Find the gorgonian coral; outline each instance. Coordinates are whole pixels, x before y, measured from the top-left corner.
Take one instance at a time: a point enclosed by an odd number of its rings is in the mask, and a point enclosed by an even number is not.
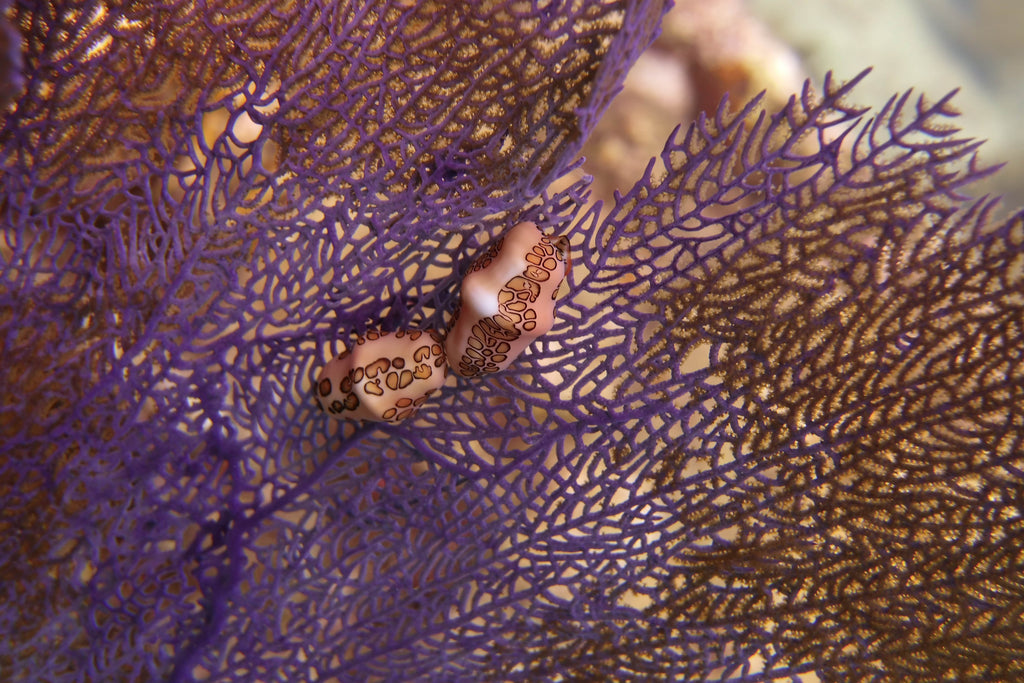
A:
[[[7,8],[23,48],[9,73],[25,83],[4,115],[0,316],[3,342],[0,479],[0,670],[15,680],[771,680],[815,674],[820,680],[1012,680],[1021,670],[1022,333],[1024,217],[994,222],[991,202],[967,202],[959,192],[981,174],[972,143],[954,137],[950,103],[897,98],[871,119],[846,101],[853,84],[807,88],[777,114],[751,103],[681,129],[607,215],[584,207],[586,183],[543,191],[570,166],[586,133],[657,26],[662,2],[421,2],[76,3],[54,1]],[[554,328],[502,374],[451,381],[411,420],[395,425],[327,421],[309,394],[321,363],[367,328],[444,329],[460,277],[488,242],[522,219],[570,237],[574,270]]]

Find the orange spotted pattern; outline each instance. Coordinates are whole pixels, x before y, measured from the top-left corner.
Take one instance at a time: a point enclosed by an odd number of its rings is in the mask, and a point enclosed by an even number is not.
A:
[[[545,333],[553,324],[555,299],[568,266],[568,239],[545,236],[533,222],[519,223],[491,245],[473,264],[462,283],[461,300],[444,334],[432,331],[369,332],[322,369],[312,389],[320,409],[335,418],[395,422],[410,418],[428,398],[444,384],[450,368],[465,377],[501,371],[535,339]],[[457,360],[449,369],[449,359]]]
[[[321,409],[334,417],[397,422],[412,416],[431,394],[443,384],[448,368],[441,335],[434,331],[416,331],[383,332],[371,331],[357,339],[353,348],[341,354],[324,368],[316,382],[314,394]]]
[[[458,374],[469,377],[501,371],[522,349],[521,337],[525,335],[532,340],[550,329],[552,313],[537,306],[543,291],[550,291],[551,300],[556,299],[566,268],[568,245],[565,237],[555,238],[542,235],[523,257],[527,265],[522,272],[509,280],[496,292],[498,313],[488,317],[482,317],[472,324],[471,332],[463,345],[454,347],[450,343],[447,348],[454,369]],[[493,244],[472,266],[469,274],[488,267],[496,260],[502,258],[505,239]],[[454,328],[463,312],[461,305],[453,316],[446,330],[446,337]]]

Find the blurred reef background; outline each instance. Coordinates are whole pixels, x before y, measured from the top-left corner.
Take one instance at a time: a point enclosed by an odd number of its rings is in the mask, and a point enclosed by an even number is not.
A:
[[[1004,196],[1004,212],[1024,204],[1024,128],[1019,123],[1024,101],[1024,3],[1008,0],[699,0],[679,0],[664,21],[662,34],[631,71],[622,93],[587,143],[587,170],[599,179],[595,187],[600,198],[610,199],[614,184],[628,188],[679,121],[693,120],[701,111],[713,113],[722,94],[728,92],[736,107],[764,89],[773,107],[781,106],[808,76],[819,84],[828,70],[843,81],[872,66],[872,74],[857,87],[857,102],[878,109],[894,94],[911,89],[934,100],[959,87],[954,104],[964,115],[957,121],[966,136],[986,140],[980,154],[985,163],[1006,163],[1006,168],[971,189],[974,195],[990,193]]]

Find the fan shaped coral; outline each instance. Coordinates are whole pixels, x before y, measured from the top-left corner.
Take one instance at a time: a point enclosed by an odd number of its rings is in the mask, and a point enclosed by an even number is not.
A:
[[[874,115],[854,106],[856,80],[805,88],[777,112],[753,101],[682,127],[607,213],[587,204],[586,180],[545,189],[572,167],[583,140],[657,26],[663,2],[215,2],[6,4],[4,17],[19,35],[23,85],[2,116],[0,291],[4,394],[0,408],[0,670],[14,680],[397,681],[430,680],[1012,680],[1020,675],[1022,392],[1022,214],[995,221],[992,200],[967,200],[964,187],[983,175],[974,143],[956,138],[951,100],[899,96]],[[480,253],[510,226],[528,220],[573,243],[572,284],[551,330],[501,373],[449,380],[414,417],[397,424],[328,421],[310,396],[320,366],[367,329],[445,329],[457,285]]]

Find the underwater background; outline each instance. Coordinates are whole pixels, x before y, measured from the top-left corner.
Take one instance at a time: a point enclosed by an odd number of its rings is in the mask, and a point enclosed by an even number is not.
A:
[[[990,104],[1003,96],[1010,59],[981,57],[960,34],[1012,47],[1013,29],[998,31],[999,5],[979,3],[906,4],[871,53],[841,66],[818,54],[824,4],[785,12],[811,26],[800,35],[736,1],[664,3],[658,0],[431,1],[163,0],[0,0],[0,681],[740,681],[1020,681],[1024,669],[1024,212],[976,198],[1013,142],[982,146],[957,99],[880,59],[919,30],[934,36],[901,59],[941,64],[946,52]],[[453,376],[407,420],[393,424],[328,418],[311,396],[318,370],[367,331],[444,330],[457,308],[460,282],[514,224],[529,221],[566,240],[572,263],[553,327],[502,372],[467,379]],[[824,13],[866,43],[872,4]]]

